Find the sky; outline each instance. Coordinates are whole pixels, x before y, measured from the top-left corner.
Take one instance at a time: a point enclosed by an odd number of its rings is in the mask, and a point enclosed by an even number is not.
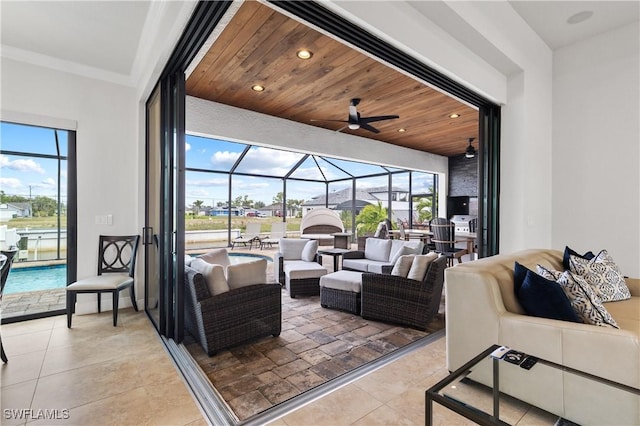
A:
[[[242,160],[236,171],[274,177],[255,177],[233,176],[232,198],[247,195],[250,200],[263,202],[267,205],[271,204],[275,195],[283,191],[282,178],[288,172],[303,158],[303,154],[262,147],[253,147]],[[247,145],[190,135],[186,136],[186,167],[191,168],[229,172]],[[375,165],[328,158],[331,164],[316,156],[318,164],[310,157],[292,173],[292,177],[321,180],[331,180],[351,177],[343,171],[359,176],[386,172],[382,167]],[[214,206],[219,202],[225,203],[228,198],[228,182],[226,174],[188,171],[186,175],[186,205],[190,206],[196,200],[202,200],[205,206]],[[325,183],[306,182],[287,180],[287,198],[292,199],[302,199],[307,200],[325,193]],[[425,173],[414,173],[412,183],[414,192],[427,192],[432,183],[432,175]],[[358,188],[384,186],[388,184],[387,176],[374,178],[358,179]],[[394,176],[392,185],[408,189],[408,172]],[[351,180],[330,184],[329,191],[337,191],[351,187]]]
[[[55,199],[57,195],[57,160],[53,159],[32,157],[19,155],[12,155],[0,154],[0,189],[9,195],[20,195],[25,197],[48,196]],[[5,151],[15,151],[29,153],[56,155],[55,133],[53,129],[7,123],[0,123],[0,150]],[[68,133],[64,131],[58,131],[58,137],[61,149],[61,155],[66,156],[67,152],[67,141]],[[66,161],[62,161],[61,188],[62,194],[66,194]]]

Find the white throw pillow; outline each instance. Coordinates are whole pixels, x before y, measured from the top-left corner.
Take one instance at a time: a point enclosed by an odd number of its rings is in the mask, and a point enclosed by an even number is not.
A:
[[[395,265],[397,261],[401,256],[409,255],[413,255],[420,254],[416,252],[414,248],[407,246],[402,246],[396,253],[391,255],[389,262],[390,263]]]
[[[213,296],[229,291],[229,286],[225,277],[224,267],[216,264],[211,264],[199,258],[197,258],[192,260],[191,264],[191,268],[201,273],[206,280],[209,293]]]
[[[316,256],[318,248],[318,241],[316,240],[309,240],[305,245],[303,250],[301,254],[301,260],[311,262],[315,261]]]
[[[570,271],[575,274],[582,276],[588,284],[592,286],[603,302],[617,301],[630,299],[631,295],[623,276],[613,259],[606,250],[602,250],[593,259],[586,259],[578,256],[570,255]]]
[[[302,253],[304,249],[307,242],[312,241],[308,239],[284,238],[279,239],[279,244],[280,252],[284,260],[297,260],[301,259]]]
[[[208,252],[198,257],[200,259],[210,264],[214,264],[221,265],[225,267],[230,265],[230,260],[226,249],[222,248],[223,249],[215,249]]]
[[[234,289],[255,284],[262,284],[267,283],[266,270],[267,266],[267,262],[264,258],[259,260],[228,266],[226,271],[227,273],[227,281],[230,289]]]
[[[406,278],[410,270],[415,257],[414,253],[409,255],[404,255],[400,256],[395,263],[391,273],[391,275],[400,276]]]
[[[407,273],[407,278],[419,281],[423,280],[426,274],[428,269],[431,262],[438,258],[438,254],[435,252],[431,252],[425,255],[419,255],[415,256],[408,274]]]
[[[388,262],[390,254],[391,246],[391,240],[371,238],[367,238],[365,245],[365,258],[371,260],[377,261]]]
[[[187,254],[185,254],[185,257],[184,262],[185,266],[190,266],[192,261],[193,261],[193,257]]]

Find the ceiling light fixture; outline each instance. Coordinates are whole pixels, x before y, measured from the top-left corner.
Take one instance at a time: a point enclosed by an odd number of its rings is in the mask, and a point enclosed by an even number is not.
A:
[[[582,11],[573,15],[568,18],[566,22],[569,24],[577,24],[585,21],[589,19],[594,15],[593,11],[587,11]]]
[[[265,87],[259,84],[256,84],[251,87],[252,90],[257,92],[261,92],[265,90]]]
[[[476,150],[475,149],[472,145],[472,141],[473,142],[475,138],[469,138],[469,145],[466,150],[465,153],[465,157],[469,159],[474,158],[476,154]]]
[[[454,119],[460,117],[460,115],[456,113],[453,113],[449,115],[449,118]]]
[[[310,51],[305,49],[301,49],[296,54],[298,58],[305,60],[310,59],[313,55],[314,54]]]

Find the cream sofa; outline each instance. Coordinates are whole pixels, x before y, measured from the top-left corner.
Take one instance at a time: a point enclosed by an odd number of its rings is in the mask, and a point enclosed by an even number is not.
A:
[[[508,255],[498,255],[448,268],[445,273],[447,368],[452,372],[493,344],[504,345],[541,358],[636,388],[640,388],[640,279],[625,279],[632,295],[631,300],[603,303],[619,325],[619,329],[527,316],[517,300],[514,292],[513,273],[515,260],[535,272],[537,263],[558,270],[562,270],[562,252],[551,250],[527,250]],[[501,370],[501,391],[579,424],[640,425],[640,397],[569,373],[535,367],[530,372],[520,368],[505,368]],[[490,371],[481,372],[476,378],[479,382],[489,382]]]

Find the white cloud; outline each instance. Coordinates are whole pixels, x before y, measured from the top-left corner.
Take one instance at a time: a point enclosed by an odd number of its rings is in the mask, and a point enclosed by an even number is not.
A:
[[[0,184],[1,184],[3,188],[10,188],[15,189],[20,188],[23,186],[20,180],[16,178],[12,178],[0,177]]]
[[[223,168],[230,168],[236,161],[239,157],[240,153],[235,152],[223,151],[216,151],[211,158],[211,163],[216,166]]]
[[[192,146],[188,143],[185,143],[185,152],[190,151],[191,147]]]
[[[191,180],[187,179],[186,184],[188,186],[198,186],[202,187],[219,186],[223,186],[228,187],[228,178],[213,178],[215,179],[195,180]]]
[[[3,155],[0,155],[0,167],[9,169],[21,172],[35,172],[41,174],[45,174],[45,170],[38,163],[33,160],[29,159],[25,159],[9,160],[9,158]]]

